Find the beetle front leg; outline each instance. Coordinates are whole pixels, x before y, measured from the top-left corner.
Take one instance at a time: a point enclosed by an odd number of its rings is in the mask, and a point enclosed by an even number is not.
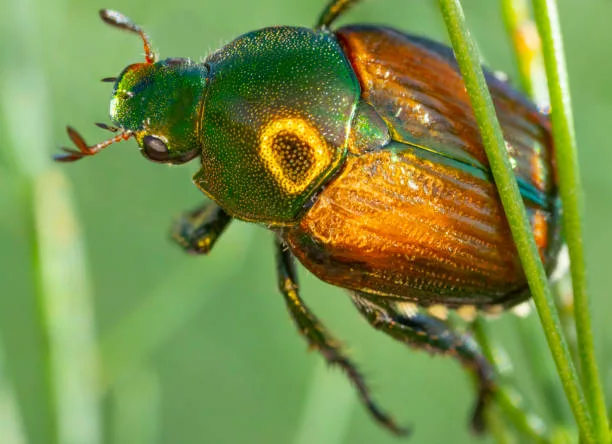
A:
[[[182,214],[172,227],[171,234],[173,239],[183,248],[190,253],[201,254],[205,254],[209,253],[215,243],[232,220],[232,217],[229,215],[214,202],[209,202],[195,210]]]
[[[285,299],[289,312],[299,331],[306,339],[310,347],[319,351],[330,365],[338,366],[344,371],[356,389],[363,404],[377,421],[397,435],[405,435],[410,432],[406,429],[398,426],[393,419],[381,410],[374,401],[363,377],[356,367],[343,352],[338,341],[332,337],[304,303],[299,295],[293,255],[282,242],[276,239],[276,257],[278,276],[278,286]]]
[[[409,345],[435,353],[450,355],[457,359],[474,374],[479,388],[479,394],[473,414],[471,424],[473,430],[477,433],[482,433],[485,429],[485,409],[492,397],[496,387],[493,370],[489,363],[481,353],[476,344],[469,335],[462,335],[455,332],[443,321],[415,310],[401,310],[401,302],[387,302],[378,297],[362,293],[355,293],[351,296],[356,306],[372,326]]]

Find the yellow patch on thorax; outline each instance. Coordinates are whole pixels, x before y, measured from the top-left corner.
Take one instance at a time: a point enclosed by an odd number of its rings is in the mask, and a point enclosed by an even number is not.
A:
[[[259,144],[260,155],[266,167],[273,176],[281,189],[288,194],[298,194],[304,191],[332,162],[332,150],[321,134],[313,124],[302,118],[296,117],[273,120],[263,128],[260,135]]]

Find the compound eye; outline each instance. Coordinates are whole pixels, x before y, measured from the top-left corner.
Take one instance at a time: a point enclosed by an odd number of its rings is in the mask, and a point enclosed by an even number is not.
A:
[[[143,139],[143,145],[146,156],[151,160],[155,161],[164,162],[169,159],[169,152],[168,148],[164,142],[160,139],[154,136],[146,135]]]

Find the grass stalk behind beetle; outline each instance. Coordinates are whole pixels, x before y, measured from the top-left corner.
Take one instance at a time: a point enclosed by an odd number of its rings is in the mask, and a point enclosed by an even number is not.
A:
[[[4,336],[6,344],[18,358],[11,361],[13,381],[20,406],[28,442],[43,442],[51,444],[101,444],[101,416],[97,394],[95,341],[92,300],[87,276],[82,242],[71,199],[70,187],[60,170],[50,165],[51,104],[43,58],[42,24],[35,18],[44,16],[44,7],[33,2],[10,2],[7,13],[11,18],[14,52],[8,56],[13,62],[3,71],[0,104],[6,124],[9,147],[6,154],[12,161],[10,176],[23,191],[20,201],[30,248],[29,257],[33,288],[35,312],[28,314],[34,319],[40,346],[39,367],[34,368],[20,352],[21,344],[19,335]],[[57,17],[50,13],[45,19],[61,21],[59,4],[54,6]],[[32,385],[43,390],[31,390]]]
[[[352,415],[356,401],[356,395],[354,389],[341,372],[330,369],[328,364],[322,359],[317,359],[306,396],[299,425],[292,444],[308,444],[317,442],[331,444],[340,444],[346,441],[346,437],[350,429]]]
[[[569,250],[574,302],[574,316],[576,325],[579,359],[587,401],[594,424],[597,441],[601,443],[609,442],[610,438],[605,400],[595,355],[586,279],[586,270],[582,237],[583,233],[582,225],[584,202],[577,153],[577,149],[566,65],[556,1],[552,0],[533,0],[534,14],[542,41],[544,58],[551,102],[552,119],[559,187],[564,209],[563,216],[563,231]]]
[[[528,0],[501,0],[502,12],[507,33],[512,44],[519,73],[519,79],[523,90],[530,96],[543,112],[550,110],[550,104],[541,41],[536,25],[532,18]],[[545,356],[546,344],[538,330],[539,326],[534,323],[533,319],[516,317],[515,322],[523,353],[531,375],[540,389],[542,399],[550,415],[558,427],[567,428],[571,423],[571,414],[551,362],[540,357]],[[565,337],[569,344],[571,355],[575,362],[577,356],[572,309],[567,302],[572,299],[565,296],[568,276],[564,276],[552,286]]]
[[[76,219],[73,214],[68,183],[58,170],[45,167],[39,171],[20,170],[19,180],[26,189],[22,203],[29,230],[31,264],[37,308],[37,312],[31,314],[38,319],[39,334],[46,350],[42,355],[44,364],[39,373],[47,390],[38,401],[48,409],[47,431],[29,430],[31,438],[42,432],[46,442],[94,444],[101,442],[97,393],[95,344],[92,305],[84,266],[85,260]],[[20,82],[28,92],[26,96],[19,96],[26,91],[14,87],[4,89],[4,98],[11,103],[11,111],[17,120],[25,117],[31,108],[31,104],[26,98],[33,92],[44,95],[44,91],[39,90],[40,83],[27,75],[20,75]],[[37,133],[43,136],[33,144],[27,127],[13,125],[13,144],[15,148],[31,145],[44,147],[44,133]],[[48,156],[48,152],[44,150],[34,156],[41,157]],[[41,414],[37,408],[31,414]],[[29,391],[25,387],[22,393]]]
[[[16,396],[12,382],[7,372],[5,363],[6,359],[5,352],[3,346],[3,339],[0,335],[0,420],[3,444],[26,444],[26,439],[23,427],[22,419]]]

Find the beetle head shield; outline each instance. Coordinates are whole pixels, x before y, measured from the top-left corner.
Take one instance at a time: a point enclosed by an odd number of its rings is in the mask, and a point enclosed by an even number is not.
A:
[[[144,42],[145,62],[130,65],[116,78],[106,78],[102,80],[115,82],[110,108],[110,117],[115,126],[100,124],[98,126],[116,133],[113,138],[95,145],[88,145],[74,129],[68,127],[68,133],[78,150],[63,148],[67,154],[56,156],[57,161],[72,161],[95,154],[115,142],[135,138],[141,148],[142,154],[151,161],[174,164],[183,163],[196,157],[199,153],[198,131],[200,126],[201,108],[204,89],[207,81],[207,68],[183,58],[174,58],[158,61],[147,36],[142,29],[120,13],[108,10],[101,10],[100,15],[103,21],[113,26],[139,35]]]
[[[200,125],[201,107],[207,72],[205,66],[194,64],[188,59],[169,59],[157,62],[129,65],[119,77],[115,85],[110,105],[110,117],[114,124],[133,133],[142,150],[144,156],[153,161],[165,163],[182,163],[192,159],[198,154],[198,129]]]

